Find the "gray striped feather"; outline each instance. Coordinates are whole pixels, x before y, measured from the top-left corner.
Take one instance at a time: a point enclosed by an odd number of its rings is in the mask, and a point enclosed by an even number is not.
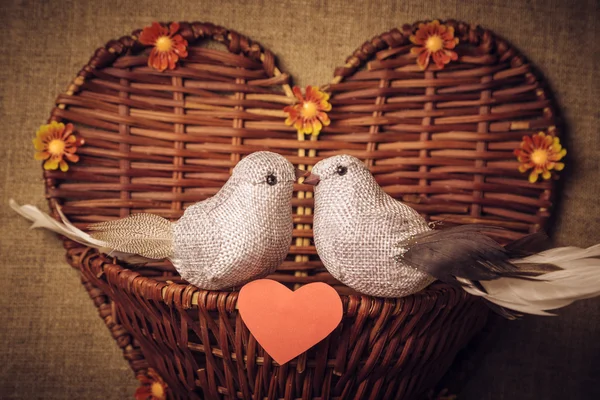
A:
[[[169,220],[153,214],[139,213],[122,219],[92,224],[87,228],[92,231],[91,236],[107,244],[107,247],[114,251],[135,254],[151,259],[162,259],[172,257],[173,251],[173,225]]]

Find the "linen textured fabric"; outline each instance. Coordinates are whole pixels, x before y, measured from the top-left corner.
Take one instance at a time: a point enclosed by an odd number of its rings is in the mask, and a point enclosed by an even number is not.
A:
[[[382,297],[404,297],[423,289],[434,281],[432,277],[397,259],[402,252],[398,245],[416,235],[431,230],[426,221],[413,209],[385,193],[362,163],[353,157],[343,155],[320,161],[313,169],[313,173],[320,177],[320,182],[315,188],[315,214],[313,227],[316,248],[322,261],[330,273],[337,279],[361,293]],[[346,168],[340,176],[337,171],[339,167]]]
[[[174,224],[174,254],[173,263],[182,277],[196,286],[209,289],[217,289],[237,287],[251,280],[266,276],[274,271],[287,255],[292,238],[293,229],[291,200],[295,178],[293,165],[283,157],[271,152],[257,152],[246,157],[235,167],[232,176],[215,196],[187,208],[181,219]],[[270,185],[266,178],[270,176],[274,177]]]
[[[597,0],[404,0],[373,0],[368,2],[291,0],[287,1],[183,0],[94,1],[90,0],[5,0],[0,3],[0,21],[3,27],[0,75],[0,119],[3,123],[0,186],[0,270],[2,274],[0,281],[0,399],[131,399],[138,383],[80,282],[77,273],[67,265],[60,240],[53,233],[27,230],[29,224],[7,207],[9,197],[46,209],[40,163],[34,160],[31,141],[40,125],[45,123],[57,97],[99,46],[157,21],[208,21],[237,30],[275,52],[282,70],[291,74],[296,85],[321,85],[330,82],[335,67],[343,65],[347,56],[368,39],[401,24],[432,18],[453,18],[482,25],[508,40],[538,67],[550,83],[566,123],[564,144],[568,151],[565,170],[561,174],[560,204],[552,233],[556,245],[588,246],[600,242],[600,135],[600,68],[600,7]],[[485,362],[478,364],[460,396],[460,400],[600,399],[600,299],[593,299],[573,304],[557,318],[527,318],[517,321],[503,321],[485,352]]]

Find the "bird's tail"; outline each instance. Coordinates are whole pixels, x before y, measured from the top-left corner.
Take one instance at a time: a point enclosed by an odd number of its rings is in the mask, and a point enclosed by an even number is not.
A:
[[[463,287],[469,293],[483,297],[490,302],[502,307],[524,313],[540,315],[555,315],[545,311],[564,307],[577,300],[600,296],[600,243],[585,249],[574,247],[564,247],[547,250],[537,254],[510,261],[516,265],[554,265],[560,269],[536,276],[532,276],[525,279],[507,277],[489,281],[479,281],[485,292],[473,285],[467,284]]]
[[[93,232],[91,236],[108,244],[108,247],[116,251],[135,254],[152,259],[156,259],[171,258],[173,251],[173,225],[169,220],[153,214],[145,213],[134,214],[122,219],[98,223],[89,225],[88,228]]]
[[[11,198],[8,203],[12,209],[25,218],[33,222],[32,228],[44,228],[64,236],[76,242],[98,249],[102,252],[128,261],[137,263],[154,259],[171,258],[173,250],[173,227],[171,222],[159,216],[151,214],[135,214],[123,219],[93,224],[88,227],[93,233],[89,234],[72,225],[59,208],[57,210],[63,223],[56,220],[33,205],[19,205]]]

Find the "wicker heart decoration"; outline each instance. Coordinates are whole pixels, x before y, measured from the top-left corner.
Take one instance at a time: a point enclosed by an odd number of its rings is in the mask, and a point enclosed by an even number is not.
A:
[[[267,353],[278,363],[282,365],[309,349],[328,336],[339,324],[342,318],[343,310],[341,299],[335,289],[324,283],[314,283],[303,286],[296,291],[292,291],[277,281],[266,279],[261,279],[246,284],[240,291],[237,304],[241,316],[247,327]]]
[[[101,46],[57,101],[50,120],[64,125],[43,128],[35,140],[36,159],[50,160],[43,176],[52,214],[58,219],[58,206],[77,228],[142,212],[177,220],[188,206],[214,195],[226,182],[233,167],[245,156],[260,149],[279,153],[301,168],[309,169],[321,159],[343,153],[361,158],[386,192],[410,205],[432,222],[443,220],[448,225],[479,223],[505,227],[504,239],[511,240],[549,225],[556,193],[555,180],[544,168],[558,170],[558,162],[533,168],[533,150],[545,150],[547,156],[536,159],[549,162],[561,150],[553,143],[561,134],[560,119],[544,78],[519,51],[487,29],[452,19],[401,25],[364,42],[334,72],[334,78],[316,90],[293,91],[291,76],[278,68],[274,53],[233,30],[203,22],[155,24]],[[168,261],[132,268],[69,240],[65,241],[69,263],[80,271],[85,286],[137,376],[145,375],[150,366],[166,381],[173,398],[315,398],[334,397],[415,399],[433,387],[446,371],[457,353],[486,322],[487,306],[458,288],[436,282],[423,291],[397,300],[358,295],[326,272],[312,242],[313,193],[310,185],[296,184],[292,201],[295,228],[288,258],[270,278],[290,286],[307,285],[295,292],[257,281],[238,291],[205,291],[187,284]],[[294,310],[285,310],[286,318],[276,317],[266,306],[284,310],[284,298],[290,307],[311,307],[309,314],[323,311],[326,296],[311,294],[316,280],[333,286],[343,298],[343,322],[338,299],[328,338],[299,358],[298,369],[274,365],[267,353],[280,363],[297,355],[309,326]],[[282,323],[296,323],[291,334],[283,333]],[[248,339],[248,327],[261,346]],[[315,334],[304,350],[319,341]],[[86,143],[75,147],[72,136]]]

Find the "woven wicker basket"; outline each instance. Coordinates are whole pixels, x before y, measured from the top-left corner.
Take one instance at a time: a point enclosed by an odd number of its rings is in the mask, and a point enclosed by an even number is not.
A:
[[[58,99],[50,120],[72,122],[87,144],[79,149],[81,160],[66,173],[45,170],[47,196],[54,214],[59,203],[69,219],[79,227],[144,211],[176,220],[187,206],[215,194],[227,179],[231,168],[247,153],[266,149],[284,154],[294,164],[307,167],[332,154],[347,153],[363,158],[387,192],[411,204],[429,220],[455,224],[482,222],[508,228],[507,240],[543,227],[549,216],[552,184],[546,181],[532,184],[519,172],[512,152],[523,135],[554,129],[553,109],[540,81],[524,58],[491,32],[449,20],[460,40],[459,60],[440,70],[420,71],[409,51],[408,36],[418,27],[414,24],[379,35],[359,48],[335,74],[333,82],[324,88],[332,93],[331,123],[318,138],[298,138],[293,128],[284,125],[283,107],[293,102],[288,75],[277,70],[273,54],[240,34],[208,23],[181,23],[181,34],[189,43],[189,56],[174,70],[160,73],[147,66],[148,50],[135,41],[140,31],[99,48],[68,89]],[[345,312],[342,323],[328,338],[284,366],[276,365],[249,333],[236,310],[237,291],[205,291],[186,284],[167,261],[133,268],[68,240],[64,242],[70,264],[81,271],[83,283],[136,375],[144,375],[151,366],[168,382],[170,398],[317,399],[411,399],[432,387],[449,367],[455,355],[484,324],[488,310],[482,302],[453,287],[437,283],[414,295],[399,299],[384,299],[358,295],[329,276],[318,259],[311,238],[312,188],[296,184],[293,202],[296,227],[288,258],[271,278],[292,286],[318,281],[329,283],[341,293]],[[211,40],[227,47],[221,50],[204,44]]]

